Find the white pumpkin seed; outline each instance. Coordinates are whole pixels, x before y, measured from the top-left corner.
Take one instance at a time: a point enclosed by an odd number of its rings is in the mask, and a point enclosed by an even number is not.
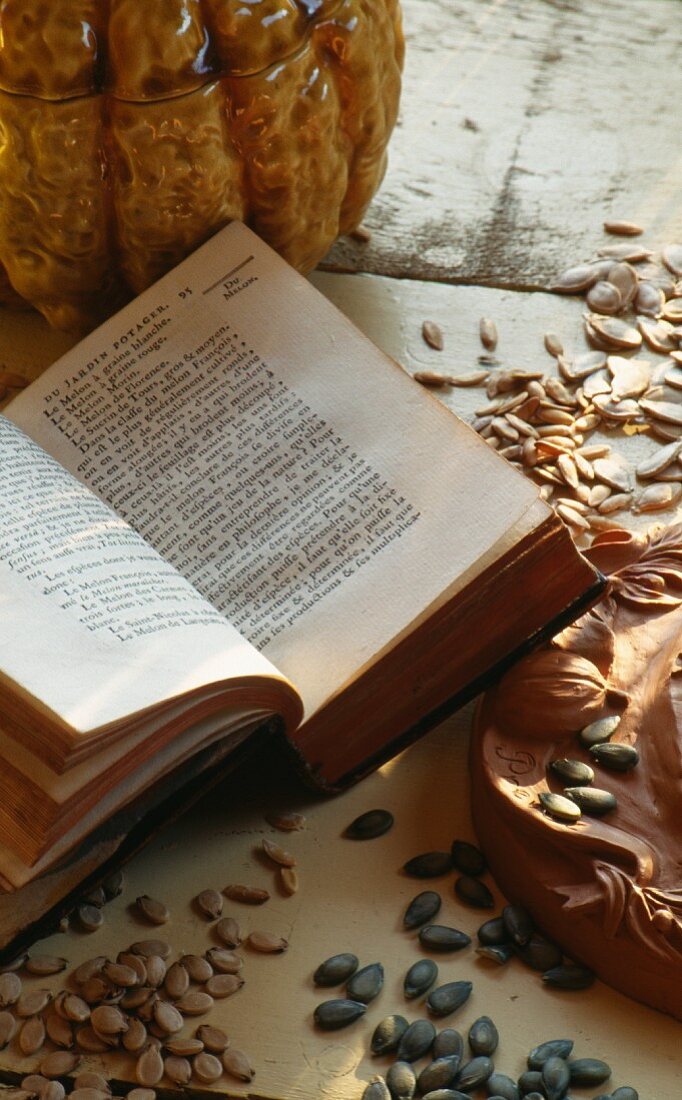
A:
[[[498,339],[497,329],[495,323],[490,318],[482,317],[479,323],[479,334],[481,342],[487,351],[494,351],[497,345]]]
[[[432,321],[425,320],[422,325],[422,336],[426,344],[434,350],[442,351],[444,347],[444,340],[442,331],[439,325]]]

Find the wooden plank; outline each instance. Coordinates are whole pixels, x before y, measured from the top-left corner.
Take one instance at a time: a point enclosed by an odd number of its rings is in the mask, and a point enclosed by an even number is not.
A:
[[[365,222],[374,235],[369,246],[345,240],[333,248],[322,266],[335,271],[365,271],[394,276],[523,288],[545,287],[567,264],[590,256],[603,239],[602,222],[608,216],[640,221],[654,245],[682,238],[678,143],[673,136],[682,88],[682,70],[678,63],[682,32],[677,8],[665,0],[432,0],[402,0],[408,41],[401,119],[391,142],[388,174]]]

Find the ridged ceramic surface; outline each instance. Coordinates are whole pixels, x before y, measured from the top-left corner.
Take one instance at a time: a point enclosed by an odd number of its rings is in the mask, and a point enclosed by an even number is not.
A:
[[[56,328],[87,330],[156,279],[223,224],[242,218],[299,270],[311,270],[336,238],[359,222],[385,171],[386,146],[397,115],[403,47],[398,0],[0,0],[0,301],[35,305]]]

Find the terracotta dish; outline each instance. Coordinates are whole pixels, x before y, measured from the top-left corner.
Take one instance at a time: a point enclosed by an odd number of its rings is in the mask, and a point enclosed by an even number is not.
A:
[[[496,879],[510,899],[526,906],[541,929],[577,961],[592,968],[606,982],[634,998],[682,1019],[682,525],[638,535],[617,530],[598,537],[587,555],[610,579],[609,592],[594,609],[555,638],[548,650],[555,662],[553,677],[534,676],[538,659],[532,656],[516,665],[484,699],[479,713],[472,751],[473,802],[477,832]],[[600,818],[584,815],[572,825],[543,813],[537,797],[543,791],[562,792],[562,785],[548,768],[559,757],[589,762],[595,773],[592,786],[615,794],[617,807]],[[598,763],[578,735],[578,729],[605,716],[621,717],[609,743],[636,746],[640,762],[620,773]],[[595,671],[576,689],[576,658]],[[585,716],[585,699],[598,699],[602,701]]]

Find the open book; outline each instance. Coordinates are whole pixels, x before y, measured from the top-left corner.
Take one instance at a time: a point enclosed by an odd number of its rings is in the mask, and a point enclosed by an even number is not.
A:
[[[0,882],[9,890],[33,880],[139,793],[212,744],[231,749],[274,714],[316,781],[331,788],[347,782],[401,747],[416,730],[480,687],[483,676],[548,628],[576,615],[601,590],[599,577],[574,548],[568,532],[532,486],[356,330],[343,316],[245,227],[235,222],[66,355],[10,404],[0,422]]]

